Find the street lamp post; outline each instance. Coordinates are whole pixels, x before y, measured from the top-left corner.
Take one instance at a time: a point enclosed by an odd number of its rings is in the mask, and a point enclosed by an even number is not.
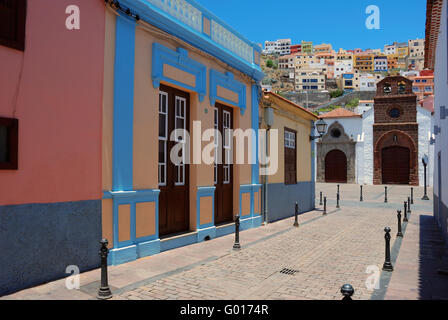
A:
[[[428,155],[427,157],[426,153],[422,159],[422,161],[424,168],[424,197],[423,195],[422,200],[430,200],[427,194],[427,171],[428,159]]]

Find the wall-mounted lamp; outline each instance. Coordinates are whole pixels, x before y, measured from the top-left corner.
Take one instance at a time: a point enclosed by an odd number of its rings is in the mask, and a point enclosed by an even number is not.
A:
[[[310,141],[320,138],[326,133],[328,124],[322,119],[319,119],[316,123],[316,125],[315,126],[319,135],[317,136],[310,135]]]

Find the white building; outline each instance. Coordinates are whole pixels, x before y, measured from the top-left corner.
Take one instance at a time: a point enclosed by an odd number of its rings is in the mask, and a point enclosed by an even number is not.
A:
[[[384,53],[387,55],[395,54],[397,50],[395,49],[397,49],[396,44],[391,44],[393,45],[385,45],[384,48]]]
[[[353,60],[336,60],[334,64],[334,77],[338,77],[345,73],[351,73],[353,70]]]
[[[430,10],[427,14],[426,38],[431,40],[426,45],[427,53],[426,67],[434,70],[435,93],[434,102],[435,111],[434,118],[435,149],[434,164],[434,190],[433,194],[434,208],[434,216],[445,239],[448,243],[448,140],[448,69],[447,71],[448,59],[447,47],[448,39],[448,1],[437,0],[432,3]]]
[[[384,78],[383,76],[379,75],[375,75],[367,73],[364,73],[359,75],[359,90],[362,91],[376,91],[376,84]]]
[[[289,55],[291,52],[291,39],[279,39],[275,41],[265,41],[265,47],[263,51],[264,54],[270,54]]]

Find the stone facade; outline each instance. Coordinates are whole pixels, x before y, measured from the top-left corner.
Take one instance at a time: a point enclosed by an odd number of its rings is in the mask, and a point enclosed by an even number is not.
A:
[[[409,185],[419,185],[418,160],[418,135],[419,137],[417,118],[417,97],[412,91],[412,81],[400,76],[394,76],[388,77],[378,83],[376,96],[374,100],[375,120],[373,127],[374,161],[374,171],[373,184],[382,184],[382,163],[381,154],[383,149],[392,146],[398,146],[410,149],[410,170]]]
[[[330,125],[326,134],[317,143],[317,182],[325,182],[325,158],[328,153],[333,150],[338,150],[343,151],[347,158],[347,183],[356,183],[356,141],[347,135],[343,126],[337,121]],[[334,129],[339,129],[340,133],[341,133],[339,137],[334,137],[332,133]]]

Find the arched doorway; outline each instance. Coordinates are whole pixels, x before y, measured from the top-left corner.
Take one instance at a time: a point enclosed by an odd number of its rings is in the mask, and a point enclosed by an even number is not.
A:
[[[337,150],[333,150],[328,152],[325,158],[325,182],[342,183],[347,183],[347,158],[343,151]]]
[[[409,148],[398,146],[390,146],[382,149],[382,184],[409,184],[410,180],[410,152]]]

